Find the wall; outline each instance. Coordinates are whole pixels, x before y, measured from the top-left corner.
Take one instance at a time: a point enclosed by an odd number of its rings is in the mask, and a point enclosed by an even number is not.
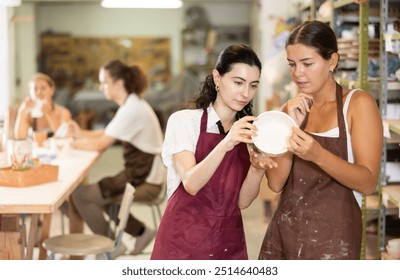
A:
[[[262,0],[260,10],[259,29],[260,39],[260,57],[262,60],[263,65],[262,78],[259,89],[259,94],[256,111],[261,112],[266,111],[266,102],[272,98],[272,86],[268,82],[268,76],[271,72],[277,71],[276,66],[272,66],[267,59],[267,55],[271,49],[271,45],[273,41],[275,33],[276,24],[279,19],[282,18],[286,19],[296,14],[294,3],[299,1],[287,0]],[[282,58],[282,65],[287,65],[286,59]]]
[[[2,93],[1,103],[6,105],[6,96],[10,96],[11,103],[19,102],[27,94],[27,83],[30,77],[37,69],[36,60],[37,54],[38,34],[51,28],[55,32],[70,32],[76,35],[89,36],[134,35],[167,35],[172,37],[171,70],[173,74],[177,74],[181,71],[180,50],[180,31],[185,27],[184,16],[185,10],[195,3],[185,4],[182,9],[174,10],[129,10],[103,9],[96,3],[78,3],[74,2],[70,4],[56,4],[49,2],[36,3],[32,2],[25,3],[20,7],[15,9],[15,13],[20,20],[4,24],[1,30],[16,30],[15,42],[11,42],[12,48],[11,53],[16,53],[11,59],[11,66],[10,76],[11,82],[10,89]],[[294,14],[293,0],[264,0],[223,2],[215,1],[205,1],[199,4],[206,10],[212,25],[230,25],[251,24],[253,28],[253,44],[263,62],[272,42],[276,22],[279,17],[287,18]],[[271,87],[262,78],[256,105],[256,112],[261,112],[265,110],[265,101],[271,97]],[[268,69],[268,63],[264,63],[263,69]],[[5,112],[0,110],[0,117]]]
[[[12,92],[14,92],[11,99],[12,104],[19,103],[27,95],[28,89],[28,82],[34,72],[36,72],[37,67],[36,62],[37,53],[36,40],[35,5],[31,4],[25,4],[17,9],[15,9],[15,14],[12,23],[15,29],[15,37],[13,41],[14,47],[14,60],[15,74],[14,82],[12,85]]]
[[[16,70],[16,76],[18,81],[13,90],[13,100],[20,101],[26,94],[27,83],[30,77],[37,67],[35,59],[38,52],[38,39],[41,33],[49,30],[70,33],[75,36],[167,36],[171,38],[172,51],[171,56],[171,71],[174,76],[181,71],[181,63],[180,59],[181,49],[181,30],[185,27],[184,14],[186,9],[194,4],[186,4],[180,9],[107,9],[100,7],[99,3],[57,3],[42,2],[38,3],[25,3],[20,7],[15,9],[18,15],[25,18],[34,17],[33,21],[29,23],[18,23],[18,43],[16,47],[16,63],[20,66]],[[210,22],[215,25],[242,25],[250,24],[251,13],[251,6],[249,1],[227,3],[216,0],[203,2],[196,4],[202,6],[207,12]]]
[[[12,79],[12,69],[10,65],[11,45],[6,43],[1,43],[0,46],[0,95],[1,99],[0,106],[0,119],[4,120],[8,104],[10,103],[10,97],[7,93],[12,89],[10,83]],[[8,42],[13,41],[11,35],[10,29],[8,24],[10,20],[12,13],[11,9],[0,5],[0,42]]]

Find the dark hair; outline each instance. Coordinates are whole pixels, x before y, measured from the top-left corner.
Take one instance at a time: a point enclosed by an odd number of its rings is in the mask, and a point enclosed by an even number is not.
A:
[[[236,45],[231,45],[222,50],[217,59],[216,63],[215,68],[219,73],[222,76],[233,69],[234,64],[238,63],[242,63],[246,64],[250,66],[257,66],[261,72],[262,67],[259,59],[257,55],[250,47],[243,44],[234,44]],[[205,78],[205,80],[202,84],[200,92],[195,101],[196,108],[200,108],[204,109],[208,107],[211,103],[215,101],[217,96],[216,86],[213,80],[212,73]],[[252,102],[251,102],[245,106],[242,111],[238,112],[238,116],[239,118],[245,115],[252,115]]]
[[[148,85],[147,78],[144,72],[139,66],[135,65],[129,66],[125,64],[118,60],[112,60],[105,64],[102,68],[108,71],[111,77],[114,81],[120,79],[122,79],[124,83],[124,87],[129,94],[134,93],[140,95],[145,91]]]
[[[338,46],[336,36],[334,32],[328,24],[315,20],[311,21],[307,21],[296,27],[291,33],[286,42],[286,47],[290,45],[299,44],[297,43],[314,48],[318,52],[320,56],[326,60],[329,60],[334,53],[338,53]]]

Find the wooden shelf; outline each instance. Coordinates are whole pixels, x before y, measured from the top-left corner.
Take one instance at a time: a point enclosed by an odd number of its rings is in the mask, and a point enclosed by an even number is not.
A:
[[[310,10],[312,7],[311,3],[299,3],[298,10],[301,12],[306,10]]]
[[[388,185],[390,186],[386,186],[382,187],[382,202],[387,208],[390,207],[390,203],[392,203],[398,208],[400,208],[400,185]],[[400,209],[399,211],[399,218],[400,216]]]
[[[366,205],[367,217],[367,221],[370,221],[378,218],[379,216],[380,209],[379,204],[379,197],[376,193],[372,195],[366,196]],[[389,200],[388,205],[386,208],[386,215],[397,215],[397,206],[391,202]]]
[[[390,133],[390,137],[391,138],[387,139],[387,144],[399,144],[400,142],[400,134],[392,132]]]
[[[379,206],[379,198],[377,194],[373,194],[373,195],[366,196],[366,208],[369,210],[378,210]],[[388,207],[385,208],[389,209],[396,209],[397,207],[396,205],[389,201],[388,203]]]
[[[389,34],[385,34],[384,37],[387,40],[400,40],[400,33],[396,32],[398,33]]]
[[[400,134],[400,120],[384,120],[383,123],[389,125],[389,130],[397,134]]]
[[[354,1],[352,0],[336,0],[338,1],[333,1],[333,8],[335,9],[340,8],[347,5],[352,4],[354,4]]]

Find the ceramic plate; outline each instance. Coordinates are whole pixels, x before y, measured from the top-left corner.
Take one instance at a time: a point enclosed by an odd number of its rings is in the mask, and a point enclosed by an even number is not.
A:
[[[257,120],[253,123],[258,127],[258,135],[253,138],[254,143],[257,148],[263,152],[271,156],[278,156],[283,154],[287,151],[288,139],[292,132],[292,127],[297,126],[294,120],[290,116],[285,113],[278,111],[268,111],[259,115]]]

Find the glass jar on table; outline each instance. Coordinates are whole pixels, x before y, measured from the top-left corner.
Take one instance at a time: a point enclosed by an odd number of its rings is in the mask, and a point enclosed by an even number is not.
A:
[[[32,161],[32,139],[20,139],[18,140],[12,140],[10,143],[10,156],[11,166],[12,170],[25,170],[31,167],[33,162]]]

